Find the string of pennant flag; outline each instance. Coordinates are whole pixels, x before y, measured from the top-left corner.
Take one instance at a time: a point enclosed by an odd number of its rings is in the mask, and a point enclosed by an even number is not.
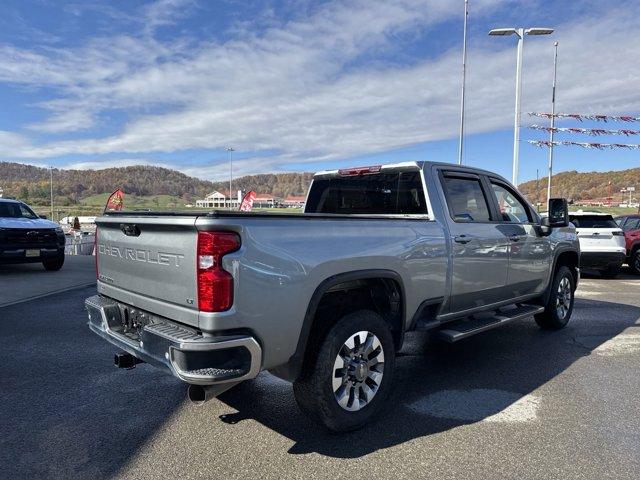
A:
[[[583,148],[603,150],[606,149],[635,149],[640,150],[640,144],[629,144],[607,143],[576,142],[572,141],[558,141],[536,140],[528,140],[527,142],[533,145],[540,147],[563,146],[578,146]]]
[[[629,136],[640,135],[640,130],[621,129],[617,130],[590,128],[558,127],[543,126],[534,124],[529,126],[530,129],[538,130],[557,133],[558,132],[562,132],[582,134],[593,136],[610,135]]]
[[[640,122],[640,117],[628,116],[602,115],[590,115],[574,114],[556,113],[556,114],[540,112],[529,112],[528,115],[534,117],[550,119],[552,118],[565,119],[571,119],[580,121],[589,120],[603,122]]]

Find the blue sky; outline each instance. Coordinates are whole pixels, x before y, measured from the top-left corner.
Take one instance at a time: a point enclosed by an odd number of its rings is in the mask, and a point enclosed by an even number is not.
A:
[[[0,159],[69,168],[102,168],[116,165],[155,164],[177,169],[200,178],[221,179],[229,175],[225,145],[234,146],[234,169],[237,175],[281,171],[312,171],[343,166],[410,160],[456,161],[459,106],[463,0],[413,0],[257,1],[223,0],[94,1],[4,0],[0,28]],[[547,26],[557,29],[553,36],[528,38],[525,45],[523,111],[549,111],[554,40],[560,42],[557,111],[571,113],[640,115],[640,49],[635,48],[640,27],[639,1],[470,0],[465,163],[511,176],[513,105],[515,82],[515,38],[487,37],[489,28],[513,26]],[[556,148],[556,170],[612,170],[639,166],[640,150],[593,151],[572,147]],[[546,139],[546,134],[522,128],[520,181],[546,175],[547,151],[527,144],[526,139]],[[640,138],[571,136],[564,134],[559,139],[640,144]],[[640,124],[607,124],[605,128],[640,128]],[[523,115],[523,126],[544,122]],[[593,126],[564,120],[560,126]]]

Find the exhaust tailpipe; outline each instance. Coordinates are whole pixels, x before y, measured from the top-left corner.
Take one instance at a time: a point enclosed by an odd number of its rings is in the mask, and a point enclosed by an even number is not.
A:
[[[116,367],[120,368],[129,369],[133,369],[138,364],[144,362],[133,355],[126,352],[119,352],[114,355],[114,363]]]
[[[221,394],[237,384],[237,382],[229,382],[229,383],[210,385],[203,385],[189,384],[188,391],[188,397],[191,402],[199,405],[204,403]]]

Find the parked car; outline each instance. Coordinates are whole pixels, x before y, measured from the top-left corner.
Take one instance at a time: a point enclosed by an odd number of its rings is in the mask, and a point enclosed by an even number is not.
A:
[[[626,262],[635,274],[640,274],[640,215],[636,214],[617,217],[615,220],[622,230],[625,238],[626,258]]]
[[[41,262],[46,270],[59,270],[64,264],[65,237],[61,227],[57,224],[35,214],[31,208],[21,201],[0,198],[0,264],[15,263],[36,263]]]
[[[117,366],[130,368],[143,361],[163,368],[189,384],[189,398],[200,402],[266,370],[293,383],[294,396],[302,409],[333,431],[356,429],[379,413],[393,387],[395,356],[409,330],[432,330],[443,340],[451,343],[531,315],[542,329],[563,329],[571,316],[579,273],[579,241],[568,221],[567,201],[552,198],[549,217],[542,220],[520,193],[502,177],[487,171],[448,164],[411,162],[392,165],[317,172],[310,187],[304,214],[273,214],[220,211],[196,213],[109,212],[97,219],[97,295],[86,299],[90,329],[123,351],[114,357]]]
[[[576,232],[580,241],[580,248],[581,252],[580,263],[581,268],[598,271],[604,278],[616,278],[626,257],[626,252],[624,235],[621,229],[610,214],[578,210],[579,211],[569,213],[569,220],[576,228]]]

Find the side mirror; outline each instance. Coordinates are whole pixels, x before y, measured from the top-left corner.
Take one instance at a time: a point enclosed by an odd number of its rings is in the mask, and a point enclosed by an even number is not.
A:
[[[42,219],[47,219],[47,215],[42,214],[44,215],[39,215],[39,218]]]
[[[550,198],[548,206],[548,217],[546,217],[548,223],[546,226],[553,228],[567,227],[569,223],[568,207],[567,200],[563,198]]]

